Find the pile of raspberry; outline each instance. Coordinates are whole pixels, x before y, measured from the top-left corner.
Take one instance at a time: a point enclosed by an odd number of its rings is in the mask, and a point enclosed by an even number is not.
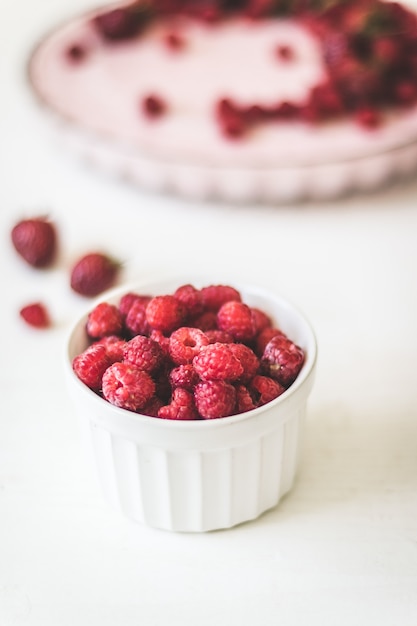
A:
[[[206,22],[211,24],[235,16],[251,20],[278,18],[295,18],[316,36],[321,45],[323,62],[327,70],[325,81],[312,88],[304,102],[278,101],[274,106],[265,106],[260,101],[244,106],[235,99],[233,94],[224,93],[213,105],[213,116],[222,135],[230,139],[239,139],[247,135],[253,128],[265,123],[299,121],[315,125],[337,118],[348,116],[369,130],[382,124],[385,109],[413,106],[417,101],[417,19],[415,13],[398,2],[383,0],[201,0],[197,2],[193,0],[135,0],[125,6],[100,12],[92,21],[93,27],[105,43],[111,45],[140,36],[155,19],[169,20],[181,16]],[[150,93],[138,103],[141,111],[149,118],[159,118],[169,113],[170,105],[162,93]],[[187,51],[186,40],[174,31],[166,36],[165,42],[175,54]],[[290,63],[296,61],[297,51],[277,45],[276,63]],[[85,59],[87,51],[75,43],[67,52],[70,59],[77,63]]]
[[[154,296],[130,292],[122,296],[117,304],[101,302],[89,313],[86,324],[86,332],[89,339],[89,346],[72,360],[73,371],[84,384],[115,406],[152,417],[179,420],[187,420],[221,418],[249,411],[274,400],[293,384],[303,365],[306,354],[273,321],[264,311],[244,303],[240,291],[229,285],[210,285],[199,289],[190,284],[183,284],[174,293]]]

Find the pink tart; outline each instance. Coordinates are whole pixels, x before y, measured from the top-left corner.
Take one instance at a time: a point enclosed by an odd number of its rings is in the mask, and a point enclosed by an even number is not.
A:
[[[145,188],[204,198],[216,197],[226,200],[278,202],[335,197],[350,191],[374,189],[395,177],[413,172],[417,164],[417,17],[400,3],[377,0],[354,1],[270,0],[140,0],[106,7],[74,19],[56,29],[36,47],[29,64],[30,81],[35,94],[60,123],[60,128],[69,145],[112,173],[122,175]]]

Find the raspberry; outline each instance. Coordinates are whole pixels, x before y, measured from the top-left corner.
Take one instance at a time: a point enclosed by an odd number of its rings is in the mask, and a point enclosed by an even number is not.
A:
[[[155,372],[162,364],[164,359],[164,355],[162,350],[158,343],[147,337],[138,335],[127,342],[124,353],[124,360],[126,363],[134,365],[140,369],[149,373]]]
[[[261,406],[273,400],[282,394],[287,389],[278,382],[267,376],[257,375],[251,381],[249,387],[252,396],[256,398],[256,405]]]
[[[166,113],[167,107],[166,103],[161,97],[157,95],[152,94],[143,98],[141,104],[142,110],[145,115],[149,118],[153,118],[155,119],[160,117]]]
[[[106,369],[102,379],[102,389],[104,398],[117,407],[127,409],[133,411],[138,411],[151,399],[155,391],[155,384],[148,373],[129,363],[121,363],[117,362]]]
[[[197,356],[193,360],[193,365],[196,371],[202,380],[225,380],[232,381],[238,379],[243,373],[243,367],[238,358],[235,356],[230,348],[231,344],[214,343],[203,347]]]
[[[36,218],[26,219],[22,220],[15,225],[11,232],[11,237],[13,245],[18,254],[30,265],[37,268],[43,268],[51,265],[55,258],[57,243],[57,239],[56,230],[54,224],[41,216]]]
[[[150,299],[143,298],[135,298],[128,311],[125,320],[125,325],[127,330],[131,336],[139,335],[148,335],[150,332],[150,328],[146,316],[146,308]]]
[[[205,310],[217,313],[223,304],[230,301],[241,301],[241,295],[236,289],[228,285],[212,285],[201,288],[201,294]]]
[[[98,343],[90,346],[79,355],[74,358],[72,364],[73,369],[78,378],[86,385],[94,391],[100,391],[102,384],[102,378],[104,373],[113,362],[107,352],[106,346]]]
[[[271,318],[263,311],[253,306],[251,309],[252,314],[252,318],[255,330],[255,334],[257,335],[266,328],[271,327],[272,323]]]
[[[243,383],[247,382],[253,378],[259,370],[260,364],[258,357],[255,354],[248,346],[238,343],[231,343],[228,347],[241,364],[243,368],[243,372],[239,377],[239,381]]]
[[[266,346],[273,337],[277,336],[286,337],[282,331],[275,327],[268,327],[264,329],[257,335],[255,343],[255,351],[258,356],[262,356],[264,352]]]
[[[287,338],[278,336],[272,338],[265,348],[261,362],[263,372],[268,376],[279,382],[283,386],[287,388],[292,384],[298,375],[304,362],[304,353],[302,349]]]
[[[161,407],[158,412],[158,417],[166,419],[187,420],[191,420],[198,419],[199,416],[195,406],[194,398],[193,394],[186,390],[181,388],[176,388],[173,392],[170,404]]]
[[[193,326],[205,332],[212,330],[217,330],[217,314],[213,311],[206,311],[192,320]]]
[[[231,334],[221,330],[214,329],[212,330],[207,330],[205,333],[208,339],[210,344],[218,342],[221,343],[233,343],[234,340]]]
[[[135,10],[135,6],[133,3],[131,7],[118,8],[107,11],[98,15],[93,18],[93,24],[104,40],[111,42],[129,39],[138,34],[146,21],[146,13]]]
[[[174,293],[174,297],[178,299],[184,306],[187,313],[187,317],[194,317],[202,313],[203,309],[203,301],[201,292],[192,285],[188,284],[179,287]]]
[[[146,316],[148,323],[152,329],[159,330],[164,333],[169,333],[182,325],[185,316],[184,313],[184,308],[181,302],[171,295],[165,295],[161,296],[157,296],[151,299],[146,308]]]
[[[95,342],[95,345],[105,345],[107,353],[110,358],[112,363],[118,361],[122,361],[124,357],[124,352],[126,345],[126,341],[117,336],[112,335],[108,336],[105,336]]]
[[[162,400],[156,396],[152,396],[152,397],[140,410],[140,414],[152,417],[158,417],[159,410],[164,404]]]
[[[87,319],[86,328],[87,334],[92,338],[100,338],[109,335],[118,335],[122,333],[123,324],[122,315],[116,306],[103,301],[97,305],[89,314]]]
[[[193,358],[200,352],[201,348],[208,345],[208,339],[202,331],[196,328],[182,327],[172,333],[169,339],[169,353],[173,362],[178,365],[192,362]]]
[[[70,283],[72,288],[75,292],[85,296],[94,296],[98,295],[111,286],[115,281],[120,268],[120,264],[108,256],[102,253],[91,253],[84,256],[76,262],[71,271]]]
[[[200,380],[199,376],[194,368],[192,364],[184,364],[172,369],[169,375],[170,386],[174,389],[178,387],[189,390],[189,391],[193,390],[196,385]]]
[[[19,313],[21,318],[29,325],[36,328],[46,328],[50,326],[50,320],[49,313],[45,305],[39,302],[29,304],[21,308]]]
[[[162,332],[158,330],[152,330],[150,334],[150,338],[157,343],[158,343],[162,350],[165,356],[169,358],[169,337],[164,336]]]
[[[242,302],[231,301],[223,304],[217,314],[217,321],[219,329],[229,332],[235,339],[242,342],[251,340],[255,334],[255,326],[250,307]]]
[[[236,385],[236,413],[243,413],[256,408],[256,406],[250,393],[246,386],[242,385]]]
[[[122,296],[119,302],[119,309],[125,319],[129,312],[134,302],[138,301],[142,303],[146,307],[151,298],[151,296],[137,294],[132,292],[128,292]]]
[[[214,381],[203,381],[197,384],[194,391],[194,399],[199,415],[204,419],[209,419],[225,417],[234,414],[236,398],[236,391],[233,385],[222,380]]]

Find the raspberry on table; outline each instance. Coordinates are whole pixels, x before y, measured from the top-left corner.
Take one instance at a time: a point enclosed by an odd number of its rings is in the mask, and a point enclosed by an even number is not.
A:
[[[146,308],[146,316],[149,326],[153,329],[159,330],[164,333],[169,333],[183,325],[183,323],[185,316],[184,306],[178,299],[171,295],[164,295],[160,296],[156,296],[151,299]]]
[[[261,365],[263,373],[279,382],[283,387],[288,388],[294,381],[298,375],[304,362],[305,355],[303,350],[286,337],[277,336],[272,338],[266,346],[261,361]]]
[[[121,267],[120,263],[103,253],[98,252],[86,254],[77,261],[71,270],[70,281],[71,288],[77,293],[81,295],[90,297],[98,295],[113,285]]]
[[[257,375],[249,382],[249,390],[253,398],[256,398],[256,406],[261,406],[273,400],[281,395],[286,389],[277,381],[269,377],[261,375]]]
[[[186,327],[182,327],[172,332],[170,336],[169,341],[169,353],[173,362],[178,365],[192,362],[194,357],[198,355],[202,347],[207,346],[209,342],[204,332],[196,328]]]
[[[89,313],[86,324],[87,334],[92,338],[98,339],[108,335],[118,335],[122,333],[123,325],[123,321],[122,316],[118,308],[114,305],[105,302],[101,302]]]
[[[57,236],[55,224],[43,217],[35,217],[37,218],[24,219],[15,224],[11,232],[11,237],[13,245],[18,254],[30,265],[36,268],[44,268],[50,266],[53,262],[55,258],[57,247]]]
[[[108,353],[105,345],[96,343],[87,348],[73,359],[72,366],[75,373],[80,380],[91,389],[95,391],[100,391],[102,386],[102,378],[104,373],[113,362]]]
[[[222,305],[217,314],[217,322],[219,329],[223,330],[231,334],[235,340],[244,342],[249,341],[255,336],[255,326],[251,309],[248,305],[242,302],[230,301]]]
[[[103,375],[102,382],[102,390],[104,398],[117,407],[127,409],[133,411],[138,411],[148,403],[154,394],[156,385],[148,373],[129,363],[124,363],[117,362],[108,367]]]
[[[124,352],[124,362],[130,364],[134,365],[140,369],[149,373],[153,373],[162,365],[164,358],[164,354],[159,344],[148,337],[138,335],[127,341]]]
[[[182,388],[177,388],[173,390],[172,398],[170,404],[161,407],[158,412],[158,417],[166,419],[187,420],[194,420],[200,418],[196,409],[193,393],[192,393]]]
[[[36,302],[24,306],[20,309],[19,313],[21,318],[29,325],[35,328],[48,328],[51,324],[49,313],[47,308],[44,304],[40,302]]]
[[[204,419],[211,419],[224,417],[232,415],[235,411],[236,395],[236,388],[231,384],[221,380],[210,380],[198,383],[194,391],[194,399],[199,415]]]
[[[240,361],[234,354],[230,348],[231,344],[215,343],[202,347],[199,353],[193,360],[193,364],[194,368],[202,380],[225,380],[230,381],[237,380],[243,373],[244,369]]]

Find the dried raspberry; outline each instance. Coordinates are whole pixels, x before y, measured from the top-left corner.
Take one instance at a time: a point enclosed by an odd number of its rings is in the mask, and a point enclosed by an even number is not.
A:
[[[100,338],[109,335],[118,335],[122,333],[123,324],[122,315],[116,306],[103,301],[97,305],[89,314],[87,319],[86,328],[87,334],[92,338]]]
[[[141,103],[142,111],[148,118],[155,119],[160,117],[166,113],[167,107],[166,102],[159,96],[152,94],[143,98]]]
[[[159,330],[164,333],[170,333],[181,326],[184,320],[184,308],[180,301],[171,295],[155,296],[148,304],[146,310],[146,316],[148,323],[152,329]]]
[[[262,356],[264,352],[266,346],[273,337],[277,336],[286,337],[286,335],[279,329],[275,327],[268,327],[264,329],[257,335],[255,343],[255,351],[258,356]]]
[[[56,229],[53,223],[42,217],[27,219],[22,220],[15,225],[11,232],[11,237],[14,248],[25,261],[32,266],[38,268],[43,268],[51,265],[55,258],[57,243]]]
[[[253,351],[246,345],[239,343],[233,343],[227,346],[239,361],[243,367],[243,371],[239,378],[239,382],[245,383],[251,380],[255,376],[259,369],[260,365],[260,361]]]
[[[250,392],[256,399],[256,405],[261,406],[273,400],[281,395],[286,389],[277,381],[267,376],[257,375],[251,381],[249,386]]]
[[[277,336],[272,338],[265,348],[261,362],[262,366],[262,370],[264,373],[277,381],[286,388],[292,384],[298,375],[304,362],[304,353],[302,349],[287,338]]]
[[[150,301],[150,298],[141,298],[137,297],[132,303],[127,313],[125,320],[125,325],[127,330],[131,336],[139,335],[148,335],[150,332],[150,327],[147,321],[146,314],[146,309],[147,305]]]
[[[236,408],[235,410],[236,414],[243,413],[256,408],[256,406],[250,393],[246,386],[242,385],[236,385]]]
[[[223,304],[230,301],[236,301],[240,302],[242,300],[241,295],[235,288],[227,285],[212,285],[201,288],[201,294],[205,310],[217,313]]]
[[[196,371],[202,380],[226,380],[230,381],[237,380],[243,373],[243,367],[238,358],[233,353],[229,346],[234,344],[213,343],[201,348],[200,352],[193,360],[193,365]]]
[[[96,343],[90,346],[79,355],[74,358],[72,364],[73,369],[78,378],[86,385],[94,391],[100,391],[102,384],[102,377],[107,368],[113,363],[107,352],[106,346]]]
[[[234,414],[236,399],[236,391],[233,385],[224,381],[219,380],[217,381],[203,381],[197,384],[194,391],[194,398],[197,409],[200,416],[205,419],[209,419],[225,417]]]
[[[133,411],[138,411],[147,404],[154,394],[156,385],[148,373],[129,363],[121,363],[117,362],[107,368],[102,379],[102,389],[104,398],[117,407]]]
[[[219,329],[229,332],[236,340],[244,342],[252,339],[255,334],[255,326],[250,307],[242,302],[231,301],[223,304],[217,314],[217,321]]]
[[[120,269],[120,263],[102,253],[91,253],[84,256],[76,262],[71,271],[70,283],[73,290],[78,293],[85,296],[94,296],[98,295],[108,288],[113,285]]]
[[[129,364],[132,364],[146,372],[150,373],[154,372],[161,366],[164,359],[164,354],[159,344],[150,338],[140,335],[138,335],[127,342],[124,353],[124,361]]]
[[[210,344],[217,343],[215,342],[224,343],[233,343],[234,339],[230,333],[216,329],[211,330],[206,330],[205,334],[208,339]]]
[[[178,387],[189,390],[189,391],[193,390],[196,385],[200,380],[199,376],[194,368],[192,364],[184,364],[172,369],[169,375],[169,381],[172,388],[174,389]]]
[[[193,285],[187,284],[179,287],[174,293],[174,297],[178,299],[184,306],[186,313],[187,317],[195,317],[201,314],[203,310],[203,301],[201,291],[196,289]]]
[[[192,393],[182,388],[175,388],[173,392],[171,401],[169,405],[163,406],[158,410],[158,417],[166,419],[189,420],[198,419],[199,416],[195,406],[194,397]]]
[[[110,358],[112,363],[118,361],[122,361],[124,357],[124,352],[126,345],[126,341],[115,335],[111,335],[109,336],[105,336],[95,342],[95,345],[105,345],[107,353]]]
[[[45,328],[49,327],[51,323],[50,320],[49,313],[45,305],[39,302],[29,304],[21,308],[19,313],[21,318],[29,325],[36,328]]]
[[[201,348],[208,345],[209,341],[205,334],[200,330],[196,328],[182,327],[172,333],[169,339],[169,353],[173,362],[178,365],[192,362],[193,358],[200,352]]]

